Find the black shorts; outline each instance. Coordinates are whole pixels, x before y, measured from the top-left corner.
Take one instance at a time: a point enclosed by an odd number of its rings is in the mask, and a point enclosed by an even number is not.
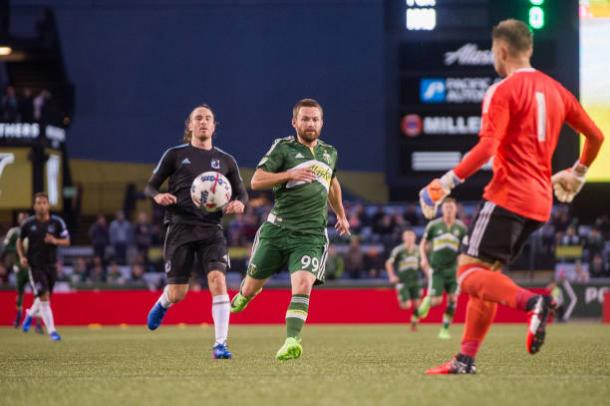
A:
[[[196,258],[199,265],[197,270],[206,273],[216,270],[225,273],[230,265],[227,248],[227,243],[221,228],[214,226],[202,226],[183,224],[169,224],[166,229],[163,255],[165,262],[165,270],[169,284],[187,284],[190,278]]]
[[[45,293],[52,293],[56,281],[57,275],[57,271],[55,266],[52,265],[48,266],[34,266],[29,268],[28,273],[29,280],[34,294],[37,298]]]
[[[489,263],[499,261],[504,264],[508,264],[515,260],[521,252],[530,235],[545,223],[526,218],[487,201],[483,201],[470,227],[467,240],[462,247],[462,253]]]

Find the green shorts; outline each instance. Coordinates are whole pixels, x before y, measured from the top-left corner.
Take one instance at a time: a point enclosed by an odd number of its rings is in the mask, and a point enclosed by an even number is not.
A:
[[[448,294],[455,294],[458,289],[458,285],[456,275],[456,267],[447,267],[449,268],[432,269],[432,276],[428,282],[428,295],[432,297],[438,297],[442,296],[444,290]]]
[[[399,302],[403,303],[412,300],[416,300],[420,298],[420,293],[421,289],[419,285],[413,284],[407,284],[399,283],[396,285],[396,289]]]
[[[301,233],[285,229],[267,222],[259,228],[253,244],[251,256],[246,274],[255,279],[266,279],[279,272],[286,266],[291,274],[302,269],[315,275],[318,283],[323,282],[325,277],[325,266],[328,248],[328,238],[325,231],[318,235]]]

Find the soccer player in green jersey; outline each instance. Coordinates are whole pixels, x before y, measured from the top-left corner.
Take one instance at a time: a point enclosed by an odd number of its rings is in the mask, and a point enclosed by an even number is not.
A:
[[[16,317],[14,323],[15,328],[19,327],[23,313],[23,298],[26,286],[28,282],[28,268],[20,265],[17,254],[17,244],[20,234],[20,228],[23,223],[28,217],[28,213],[24,212],[19,212],[17,220],[17,226],[10,229],[5,236],[4,243],[4,248],[2,254],[2,260],[7,270],[11,269],[15,272],[16,278],[17,299],[16,300]],[[38,318],[37,331],[42,333],[42,327]]]
[[[296,136],[277,139],[259,163],[251,181],[252,190],[273,188],[275,199],[274,207],[256,234],[246,276],[242,283],[239,293],[234,296],[231,302],[231,313],[241,312],[246,306],[261,290],[267,279],[287,266],[291,277],[292,297],[286,313],[287,337],[284,344],[277,352],[276,358],[281,361],[299,358],[303,350],[301,345],[300,332],[307,318],[310,294],[314,283],[323,283],[329,242],[326,229],[329,202],[338,219],[335,227],[341,236],[349,235],[349,224],[343,207],[341,188],[336,176],[337,150],[319,139],[323,123],[323,109],[317,101],[304,98],[293,107],[292,125],[296,132]]]
[[[402,235],[403,243],[393,249],[390,256],[386,262],[385,266],[390,283],[396,285],[397,295],[400,308],[406,310],[412,308],[411,325],[412,331],[416,331],[419,318],[418,308],[421,288],[419,278],[420,258],[419,249],[416,243],[416,236],[414,232],[410,230],[405,230]]]
[[[447,291],[447,305],[443,317],[443,326],[439,334],[440,339],[449,339],[450,335],[448,330],[456,309],[458,285],[456,277],[457,261],[461,244],[467,233],[467,228],[461,221],[457,220],[457,204],[454,198],[446,198],[442,205],[442,217],[431,221],[426,227],[420,247],[421,266],[428,279],[428,292],[419,307],[419,311],[421,318],[427,317],[430,307],[441,304],[443,291]],[[428,259],[428,249],[430,254]]]

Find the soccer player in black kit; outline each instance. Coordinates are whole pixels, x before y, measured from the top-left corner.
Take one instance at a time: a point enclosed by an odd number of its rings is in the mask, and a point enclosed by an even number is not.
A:
[[[28,332],[32,322],[32,318],[40,314],[51,340],[60,342],[61,338],[55,329],[53,313],[50,304],[50,299],[57,275],[56,262],[57,246],[70,246],[70,237],[64,221],[59,216],[51,215],[48,195],[44,193],[36,193],[34,197],[34,209],[35,215],[26,219],[22,225],[19,239],[17,243],[17,250],[21,266],[29,269],[29,277],[35,297],[34,303],[27,311],[22,327],[24,332]],[[24,245],[24,241],[27,237],[28,241],[27,255]]]
[[[228,332],[230,305],[225,276],[229,263],[227,244],[220,222],[223,215],[223,211],[212,212],[208,213],[195,206],[191,199],[190,190],[193,180],[200,174],[207,171],[217,171],[225,175],[231,184],[233,192],[232,200],[224,208],[224,213],[229,214],[243,213],[247,199],[247,193],[243,184],[236,161],[231,155],[212,145],[212,138],[215,132],[216,124],[214,113],[209,105],[204,104],[195,108],[190,114],[185,123],[184,144],[168,149],[153,172],[145,190],[146,195],[154,199],[156,203],[166,207],[165,224],[165,239],[163,253],[168,284],[162,294],[149,313],[147,325],[150,330],[158,328],[168,308],[184,298],[188,290],[188,284],[195,256],[206,274],[212,299],[212,312],[215,328],[215,342],[212,353],[215,359],[228,359],[233,357],[226,344]],[[168,193],[162,193],[158,191],[163,182],[169,178]]]

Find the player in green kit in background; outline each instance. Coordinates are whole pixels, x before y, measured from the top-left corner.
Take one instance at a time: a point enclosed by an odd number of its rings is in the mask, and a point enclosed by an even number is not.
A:
[[[267,279],[287,266],[291,277],[292,297],[286,313],[287,337],[284,344],[277,352],[276,358],[281,361],[299,358],[302,352],[300,333],[307,317],[310,295],[313,285],[324,281],[325,267],[329,243],[326,229],[329,202],[337,217],[336,228],[341,236],[349,235],[349,226],[343,206],[341,188],[336,176],[337,150],[319,139],[323,123],[323,109],[317,101],[310,99],[303,99],[294,106],[292,120],[296,135],[276,140],[259,163],[251,181],[252,190],[273,188],[275,204],[266,221],[259,229],[255,238],[246,276],[242,283],[239,293],[234,296],[231,302],[231,313],[241,312],[261,290]]]
[[[406,310],[412,308],[413,312],[411,318],[411,327],[412,331],[417,331],[417,324],[419,320],[419,314],[418,309],[421,287],[419,278],[420,260],[419,248],[415,242],[417,237],[414,232],[410,230],[405,230],[402,235],[403,243],[393,249],[389,258],[384,265],[386,269],[390,283],[395,284],[400,308]]]
[[[439,334],[440,339],[449,339],[450,335],[448,329],[454,315],[457,303],[458,285],[456,277],[457,261],[461,244],[467,233],[467,228],[461,221],[457,220],[457,204],[454,198],[446,198],[442,205],[442,217],[431,221],[426,228],[420,246],[421,266],[428,279],[428,291],[419,308],[419,312],[422,319],[427,317],[431,306],[439,305],[442,301],[443,290],[447,292],[447,305],[443,317],[443,326]],[[430,247],[429,260],[427,252]]]
[[[11,269],[15,272],[16,280],[17,297],[16,302],[16,317],[14,323],[15,328],[19,328],[23,314],[23,298],[26,286],[28,282],[28,268],[21,266],[18,259],[16,246],[20,235],[20,228],[23,223],[28,217],[28,213],[24,212],[19,212],[17,219],[17,226],[10,229],[5,236],[3,245],[2,260],[7,270]],[[40,319],[38,319],[36,329],[38,333],[43,333]]]

